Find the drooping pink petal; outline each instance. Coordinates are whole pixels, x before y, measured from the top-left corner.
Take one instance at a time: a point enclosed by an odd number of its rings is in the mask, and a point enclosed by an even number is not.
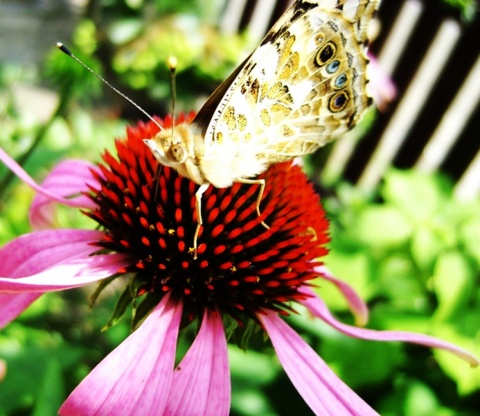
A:
[[[350,416],[355,415],[360,416],[379,415],[343,382],[335,374],[310,346],[274,312],[268,312],[264,315],[257,315],[269,336],[279,359],[284,369],[292,382],[305,401],[316,415],[335,416]]]
[[[44,293],[22,293],[20,294],[0,294],[0,328],[2,328],[12,321],[21,313],[31,304]]]
[[[0,248],[0,275],[8,280],[0,280],[4,292],[0,296],[0,327],[4,326],[10,322],[44,292],[48,290],[47,281],[40,281],[37,289],[37,293],[25,292],[29,288],[25,286],[12,285],[12,280],[40,273],[60,263],[68,262],[79,258],[86,257],[96,249],[88,243],[101,239],[102,233],[98,231],[62,229],[36,232],[23,235]],[[19,289],[19,293],[10,293]]]
[[[0,249],[0,276],[9,277],[23,277],[38,273],[58,263],[66,262],[73,259],[85,257],[99,249],[90,244],[100,240],[104,234],[103,232],[94,230],[60,229],[56,230],[49,230],[39,231],[23,235],[11,241]]]
[[[55,265],[41,272],[26,277],[14,278],[0,278],[0,293],[16,293],[56,291],[74,288],[78,287],[104,279],[113,275],[121,268],[129,264],[125,255],[121,254],[109,254],[105,255],[98,255],[74,259],[64,263]]]
[[[442,349],[450,352],[469,362],[471,366],[475,367],[480,364],[478,358],[453,344],[445,342],[433,337],[416,333],[400,331],[381,331],[354,327],[343,323],[335,319],[323,301],[316,295],[300,302],[308,308],[310,312],[319,317],[334,328],[343,333],[351,337],[388,342],[398,341],[401,342],[409,342],[424,345],[429,347]],[[310,294],[315,294],[308,288],[302,288],[301,291]]]
[[[120,268],[130,264],[125,255],[121,254],[94,256],[88,256],[98,250],[89,243],[99,240],[103,234],[101,231],[60,229],[40,231],[18,237],[0,249],[0,291],[1,295],[0,300],[0,326],[4,326],[13,319],[45,291],[60,290],[76,287],[105,278],[113,274]]]
[[[80,208],[84,207],[84,202],[83,197],[80,202],[75,199],[71,199],[64,198],[53,192],[45,190],[34,181],[17,162],[15,162],[0,146],[0,160],[25,183],[33,189],[38,193],[43,195],[53,201],[55,201],[68,206]]]
[[[95,206],[92,200],[80,193],[87,192],[90,186],[98,189],[98,181],[91,172],[93,170],[100,174],[100,170],[96,166],[81,160],[67,160],[60,163],[54,167],[41,184],[43,191],[62,197],[68,198],[71,203],[75,203],[75,206],[85,208],[94,208]],[[54,227],[56,218],[55,209],[57,205],[57,201],[43,193],[40,193],[35,196],[30,209],[30,220],[31,224],[34,229],[45,229]]]
[[[353,315],[354,315],[356,324],[360,326],[364,326],[368,321],[369,312],[366,303],[359,296],[351,286],[341,280],[336,278],[329,272],[327,268],[323,266],[318,266],[315,270],[319,272],[320,277],[325,279],[329,281],[335,285],[341,292],[344,296],[348,304],[348,306]]]
[[[147,318],[142,325],[100,363],[81,383],[70,395],[60,409],[59,414],[65,416],[86,416],[113,415],[132,416],[136,415],[149,416],[163,415],[166,407],[172,382],[177,338],[182,310],[182,303],[174,301],[167,295]]]
[[[203,416],[216,415],[220,416],[229,414],[231,390],[226,338],[224,332],[222,319],[219,313],[206,310],[204,316],[200,330],[194,342],[181,362],[175,370],[170,396],[165,414],[170,415],[188,415]]]

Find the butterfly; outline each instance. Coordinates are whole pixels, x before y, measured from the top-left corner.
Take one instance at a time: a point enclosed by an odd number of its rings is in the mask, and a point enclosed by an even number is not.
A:
[[[254,179],[271,165],[311,153],[349,130],[357,123],[372,100],[367,92],[367,68],[368,26],[378,8],[380,0],[296,0],[272,27],[258,47],[213,93],[191,122],[176,125],[174,130],[161,130],[155,137],[144,140],[160,164],[174,168],[181,175],[200,185],[196,193],[197,228],[194,235],[193,248],[196,258],[197,242],[202,223],[201,205],[202,195],[210,186],[221,188],[228,187],[236,182],[260,185],[256,210],[260,216],[260,203],[265,186],[264,179]]]

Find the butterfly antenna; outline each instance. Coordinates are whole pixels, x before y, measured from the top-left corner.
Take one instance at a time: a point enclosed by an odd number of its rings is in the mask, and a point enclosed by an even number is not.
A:
[[[176,108],[175,110],[176,102],[176,75],[177,61],[176,57],[172,56],[167,59],[167,64],[170,71],[170,84],[172,103],[172,107],[171,111],[172,117],[172,136],[174,135],[175,125],[175,114]]]
[[[122,97],[139,110],[145,115],[161,130],[163,130],[163,127],[149,114],[141,107],[131,99],[112,85],[105,79],[100,75],[92,69],[77,57],[63,44],[61,42],[57,42],[57,48],[80,64],[90,72],[101,81]]]

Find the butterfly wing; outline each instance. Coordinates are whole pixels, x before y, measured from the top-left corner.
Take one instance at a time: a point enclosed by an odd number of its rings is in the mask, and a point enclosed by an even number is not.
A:
[[[235,76],[230,77],[209,102],[216,105],[205,131],[205,148],[229,143],[244,144],[257,149],[257,157],[263,158],[267,165],[289,159],[295,156],[309,153],[344,133],[355,125],[371,101],[366,92],[367,79],[366,72],[367,62],[366,52],[368,41],[367,28],[380,0],[297,0],[285,13],[267,34],[258,48],[242,65]],[[207,119],[205,110],[201,110],[203,124]]]
[[[245,59],[229,76],[225,81],[221,83],[219,87],[213,92],[206,102],[199,111],[192,122],[192,123],[197,125],[200,129],[200,131],[204,136],[212,118],[212,114],[218,106],[221,100],[230,89],[231,85],[243,68],[245,64],[249,61],[251,55]]]

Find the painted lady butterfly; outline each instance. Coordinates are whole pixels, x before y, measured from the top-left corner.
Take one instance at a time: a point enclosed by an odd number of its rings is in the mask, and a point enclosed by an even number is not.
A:
[[[173,131],[163,130],[153,138],[144,140],[161,164],[174,168],[182,175],[201,185],[196,194],[198,226],[194,238],[194,250],[196,251],[198,234],[202,224],[201,207],[201,196],[210,185],[220,188],[231,186],[235,182],[261,185],[257,203],[257,213],[265,184],[262,179],[253,179],[270,165],[310,153],[349,130],[356,124],[372,100],[366,93],[368,80],[366,74],[367,62],[368,26],[381,0],[296,0],[267,34],[257,49],[217,88],[191,123],[177,125]]]

